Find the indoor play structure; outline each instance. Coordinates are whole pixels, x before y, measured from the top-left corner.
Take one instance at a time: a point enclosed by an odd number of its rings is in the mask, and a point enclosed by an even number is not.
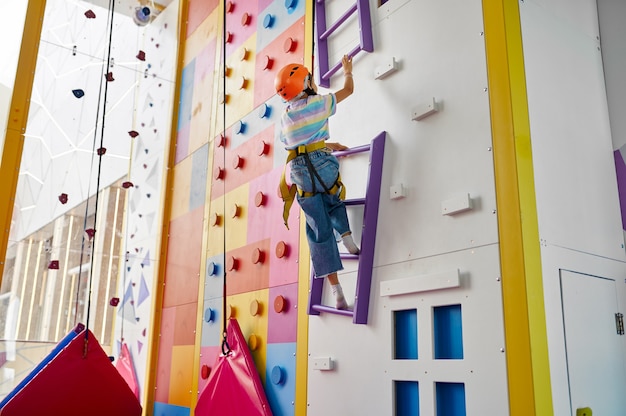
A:
[[[626,216],[626,110],[625,5],[607,0],[456,0],[438,1],[416,0],[29,0],[2,150],[0,214],[0,331],[0,416],[34,414],[197,416],[310,415],[422,416],[503,415],[623,415],[626,411],[626,346],[623,320],[626,298],[626,254],[623,235]],[[339,156],[351,226],[361,254],[341,253],[344,269],[338,274],[351,309],[337,311],[324,279],[312,279],[304,218],[295,203],[285,228],[278,188],[287,155],[279,139],[279,116],[285,104],[276,94],[273,80],[280,67],[295,62],[311,68],[322,93],[339,89],[342,55],[353,57],[354,93],[339,105],[330,120],[330,138],[349,147]]]

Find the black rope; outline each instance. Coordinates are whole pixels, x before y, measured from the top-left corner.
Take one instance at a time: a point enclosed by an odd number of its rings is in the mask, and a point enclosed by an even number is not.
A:
[[[106,69],[103,77],[100,81],[96,118],[94,129],[94,137],[92,151],[92,158],[91,169],[93,169],[93,163],[96,152],[99,156],[98,163],[94,216],[93,222],[94,230],[97,223],[99,195],[103,152],[98,151],[95,147],[97,139],[98,129],[98,122],[100,114],[100,108],[102,100],[105,102],[102,105],[102,120],[100,132],[100,145],[98,149],[103,149],[105,125],[106,113],[106,102],[108,91],[108,77],[109,67],[111,60],[113,25],[115,2],[114,0],[109,0],[109,14],[107,23],[109,24],[109,32],[108,47],[106,59],[102,66]],[[90,266],[88,284],[87,315],[85,325],[85,342],[83,356],[87,354],[88,333],[91,309],[95,244],[92,243],[90,249]],[[77,287],[77,297],[75,317],[78,317],[78,296],[80,292],[80,276],[82,273],[82,269],[85,241],[85,234],[87,230],[87,220],[89,208],[90,183],[88,187],[87,200],[85,210],[81,247],[81,251],[79,263],[79,281]],[[101,92],[104,84],[104,96]],[[88,178],[91,178],[91,170]]]
[[[226,252],[226,195],[225,176],[223,179],[223,216],[224,220],[222,225],[223,227],[223,259],[222,263],[224,279],[223,284],[222,320],[223,330],[223,337],[221,346],[222,354],[226,356],[231,353],[231,349],[227,339],[227,320],[226,316],[227,304],[227,283]],[[227,97],[226,90],[226,73],[227,69],[226,60],[226,48],[227,44],[226,39],[227,34],[226,25],[227,16],[226,7],[226,3],[224,0],[223,13],[223,45],[222,62],[223,66],[222,70],[223,86],[223,95],[222,99],[223,103],[223,131],[222,129],[223,165],[225,169],[226,163],[226,101]]]

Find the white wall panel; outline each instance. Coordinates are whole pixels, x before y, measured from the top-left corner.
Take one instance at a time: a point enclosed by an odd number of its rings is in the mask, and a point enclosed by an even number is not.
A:
[[[540,3],[531,1],[520,3],[528,97],[540,236],[548,243],[615,259],[624,259],[623,240],[615,171],[597,23],[594,0],[560,6],[557,1]]]
[[[482,4],[478,1],[426,2],[422,1],[390,0],[380,11],[371,0],[375,50],[372,54],[360,53],[354,60],[355,93],[338,106],[337,114],[331,120],[331,139],[352,146],[366,143],[383,129],[389,133],[386,144],[379,228],[375,264],[384,265],[490,243],[497,241],[495,202],[491,140],[482,18]],[[441,202],[469,192],[475,206],[473,210],[454,216],[442,216]],[[330,45],[336,48],[332,63],[356,44],[356,30],[349,29],[339,32]],[[411,111],[414,106],[435,97],[441,105],[441,111],[419,122],[411,120]],[[381,80],[374,79],[375,69],[393,57],[397,60],[399,68],[397,72]],[[365,167],[346,170],[342,175],[350,191],[358,188]],[[389,200],[389,186],[399,183],[406,185],[408,195],[403,200]],[[341,87],[342,76],[333,77],[332,90]],[[346,2],[332,2],[339,11],[345,9]]]
[[[378,282],[431,274],[458,268],[461,282],[459,287],[420,293],[394,296],[381,295],[378,284],[372,287],[370,318],[368,325],[354,325],[349,318],[332,315],[313,316],[310,321],[309,352],[311,359],[318,357],[330,357],[336,365],[332,371],[309,370],[309,387],[308,391],[309,415],[352,414],[375,415],[392,415],[393,404],[392,387],[394,380],[414,380],[419,382],[420,396],[420,414],[435,414],[434,382],[465,382],[467,414],[505,415],[508,409],[501,288],[497,244],[473,249],[375,268],[374,278]],[[460,360],[433,360],[433,307],[461,303],[464,358]],[[418,360],[393,360],[393,311],[417,308],[419,355]],[[341,275],[342,282],[351,283],[351,276]]]
[[[566,347],[563,324],[563,306],[561,300],[561,291],[560,276],[562,270],[567,270],[582,274],[601,277],[615,280],[617,290],[615,294],[619,312],[626,312],[626,265],[621,261],[617,261],[554,246],[543,246],[541,251],[542,265],[542,272],[544,280],[544,293],[546,301],[546,323],[549,349],[550,373],[551,378],[554,415],[570,414],[570,399],[567,363],[566,358]],[[626,345],[622,340],[622,355],[626,354]],[[589,357],[589,360],[597,360],[601,357]]]
[[[609,105],[609,110],[614,149],[619,149],[626,144],[626,118],[622,116],[626,111],[626,68],[626,43],[622,41],[626,36],[626,27],[623,23],[626,13],[626,3],[612,0],[598,0],[598,15],[600,23],[600,37],[607,90],[607,98]]]
[[[163,197],[163,181],[166,168],[166,158],[170,137],[174,97],[178,41],[178,1],[174,1],[148,25],[141,29],[136,49],[121,55],[119,67],[137,73],[136,88],[131,98],[134,102],[133,112],[127,115],[127,123],[123,125],[124,133],[119,137],[132,143],[131,159],[128,168],[129,180],[135,185],[128,189],[124,251],[128,254],[123,266],[123,278],[119,279],[118,292],[123,302],[118,306],[115,333],[116,346],[121,345],[122,340],[127,344],[136,370],[140,389],[143,394],[147,376],[151,370],[148,365],[149,342],[148,334],[153,323],[153,290],[158,271],[159,248],[163,218],[161,204]],[[134,58],[140,49],[145,53],[145,62]],[[128,134],[128,130],[135,130],[139,135],[131,140]]]
[[[310,357],[329,356],[336,360],[334,371],[309,370],[309,415],[341,414],[391,415],[393,411],[393,380],[410,375],[419,382],[421,414],[435,414],[434,382],[439,381],[465,382],[467,414],[506,414],[508,408],[503,331],[501,287],[499,281],[499,256],[490,121],[481,1],[430,2],[414,0],[391,0],[378,10],[376,1],[371,1],[375,49],[372,54],[360,53],[354,60],[355,93],[338,106],[337,114],[331,120],[331,139],[352,146],[367,143],[382,130],[387,132],[369,321],[367,326],[355,325],[346,317],[325,315],[311,317],[309,335]],[[462,304],[464,360],[432,360],[432,306]],[[394,309],[418,307],[420,358],[415,362],[395,362],[391,358]],[[413,283],[457,268],[460,276],[460,287],[391,296],[380,297],[380,281],[411,279]],[[342,162],[342,178],[347,185],[349,198],[363,195],[367,159],[357,155]],[[357,32],[354,22],[331,40],[331,64],[357,44]],[[452,215],[442,214],[442,202],[470,194],[472,209]],[[412,108],[434,97],[441,110],[419,121],[412,120]],[[346,271],[339,276],[347,298],[353,300],[355,281],[354,265],[346,261]],[[397,60],[398,70],[383,79],[375,79],[376,68],[392,60]],[[406,198],[390,199],[390,186],[403,183],[407,191]],[[351,224],[358,238],[362,211],[352,209]],[[347,2],[329,2],[333,4],[327,22],[343,11]],[[342,76],[333,77],[331,90],[341,88]],[[323,299],[331,304],[331,297],[328,291]]]

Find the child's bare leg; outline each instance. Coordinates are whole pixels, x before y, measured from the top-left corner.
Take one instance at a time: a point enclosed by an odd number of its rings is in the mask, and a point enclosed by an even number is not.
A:
[[[336,309],[347,309],[348,305],[346,301],[343,293],[342,288],[339,282],[337,273],[335,272],[328,275],[327,278],[331,286],[332,292],[335,297],[336,301]]]

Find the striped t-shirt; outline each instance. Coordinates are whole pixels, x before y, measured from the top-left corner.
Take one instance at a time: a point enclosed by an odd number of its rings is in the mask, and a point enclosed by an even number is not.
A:
[[[334,94],[327,94],[325,95],[313,95],[289,104],[282,115],[281,120],[281,127],[280,140],[285,144],[285,148],[289,150],[304,144],[308,144],[329,139],[329,133],[328,118],[334,114],[336,109],[336,99]]]

